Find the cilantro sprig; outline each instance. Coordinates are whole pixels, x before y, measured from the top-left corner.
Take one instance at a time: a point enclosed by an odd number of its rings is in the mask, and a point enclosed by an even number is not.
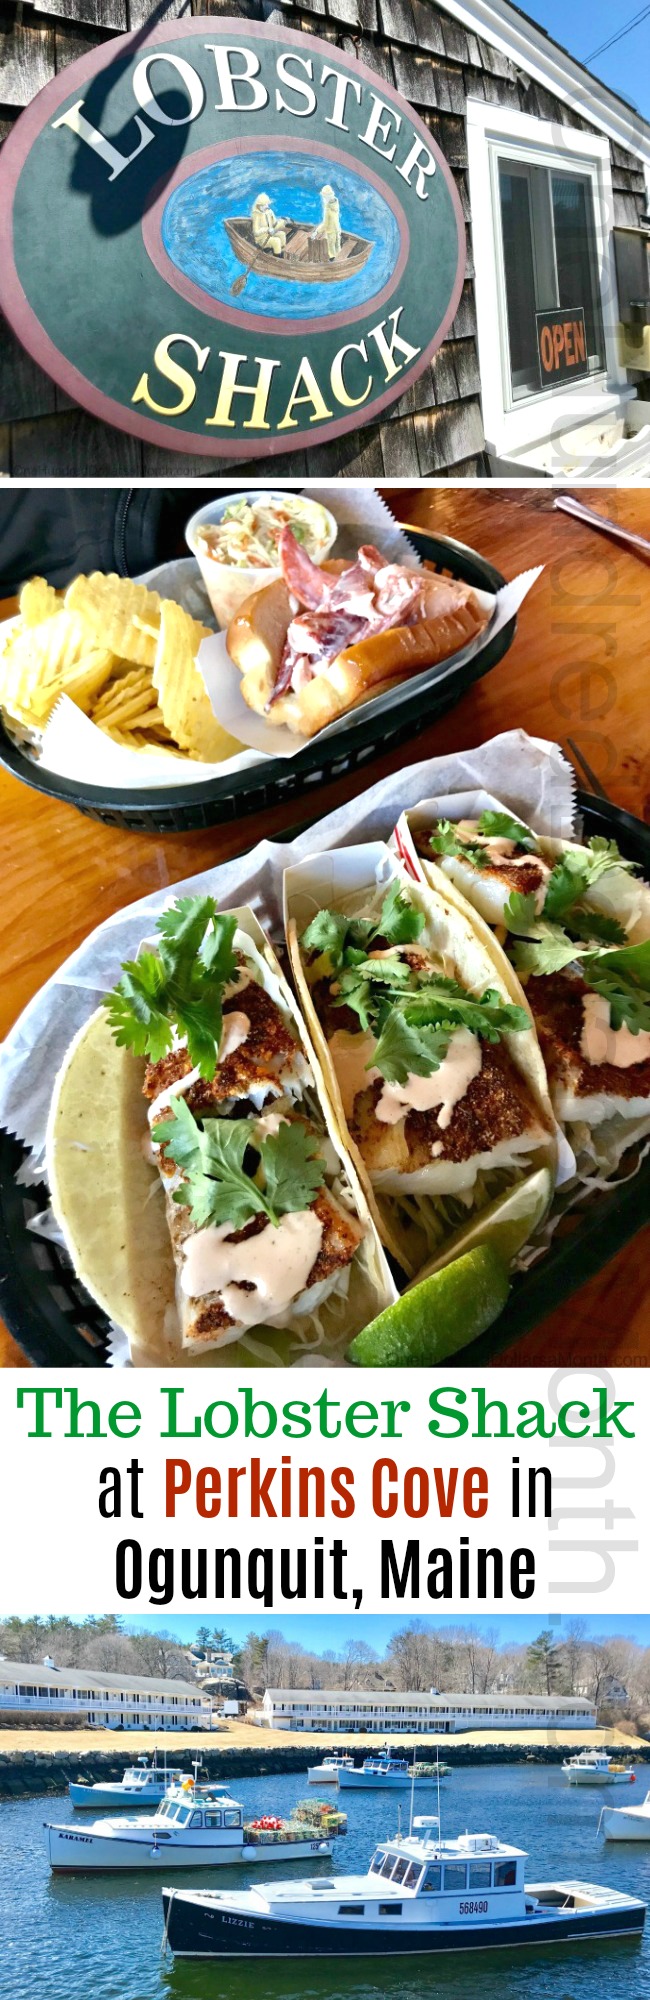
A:
[[[155,1141],[163,1145],[185,1178],[172,1197],[179,1204],[188,1207],[197,1228],[226,1223],[238,1230],[256,1214],[264,1214],[276,1227],[283,1213],[309,1208],[325,1177],[325,1160],[319,1149],[319,1138],[299,1121],[284,1121],[275,1134],[260,1135],[257,1121],[253,1118],[231,1120],[206,1118],[200,1126],[183,1097],[170,1106],[171,1117],[155,1125]]]
[[[216,1070],[222,1029],[222,1002],[224,987],[237,971],[233,946],[236,918],[218,913],[215,902],[208,896],[178,899],[158,920],[159,943],[156,950],[144,950],[136,960],[124,962],[121,979],[104,1003],[116,1043],[156,1063],[173,1047],[174,1033],[186,1039],[191,1062],[203,1078],[211,1080]]]
[[[481,843],[470,837],[460,839],[454,824],[445,818],[438,822],[436,832],[430,836],[430,845],[435,856],[455,856],[469,861],[477,868],[482,868],[490,863],[489,851]],[[488,839],[506,839],[528,852],[535,853],[537,844],[534,834],[526,827],[506,812],[487,810],[480,817],[477,826],[477,833]]]
[[[590,956],[583,960],[581,968],[589,987],[608,1001],[610,1010],[610,1024],[615,1030],[626,1024],[632,1034],[650,1031],[650,939],[638,945]]]
[[[548,882],[544,905],[544,916],[554,922],[563,922],[603,876],[616,868],[635,873],[635,864],[624,860],[615,841],[594,835],[584,849],[567,848],[557,860]]]
[[[520,974],[547,975],[562,970],[572,963],[577,965],[587,987],[607,999],[610,1007],[610,1021],[614,1030],[626,1024],[632,1033],[650,1030],[650,939],[639,945],[624,945],[619,949],[607,948],[609,941],[626,935],[615,919],[603,918],[590,912],[581,913],[582,936],[575,912],[571,920],[572,935],[562,925],[549,923],[535,912],[534,897],[514,895],[506,907],[507,919],[519,934],[510,948],[516,969]]]
[[[320,910],[302,935],[300,941],[303,951],[318,953],[317,962],[310,967],[311,977],[332,976],[343,967],[355,964],[358,959],[363,959],[377,938],[383,938],[390,947],[417,942],[426,921],[424,916],[404,893],[397,878],[389,888],[376,919],[355,918],[327,908]]]

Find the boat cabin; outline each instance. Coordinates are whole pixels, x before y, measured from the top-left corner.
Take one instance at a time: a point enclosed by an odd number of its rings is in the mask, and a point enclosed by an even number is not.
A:
[[[162,1833],[163,1838],[185,1829],[193,1833],[243,1829],[243,1810],[241,1805],[227,1796],[197,1799],[194,1795],[181,1797],[175,1794],[165,1799],[151,1822],[151,1829],[158,1839]]]
[[[440,1922],[450,1915],[505,1917],[515,1913],[515,1908],[523,1905],[525,1852],[509,1846],[490,1833],[466,1833],[453,1840],[441,1840],[439,1833],[433,1837],[409,1836],[378,1844],[370,1863],[368,1881],[377,1894],[379,1915],[401,1915],[405,1900],[420,1899],[430,1909],[433,1921]],[[424,1908],[416,1916],[425,1918]],[[430,1821],[433,1829],[438,1821]]]
[[[362,1768],[365,1772],[386,1775],[409,1775],[411,1767],[406,1759],[392,1758],[386,1755],[375,1758],[370,1757],[365,1759]]]

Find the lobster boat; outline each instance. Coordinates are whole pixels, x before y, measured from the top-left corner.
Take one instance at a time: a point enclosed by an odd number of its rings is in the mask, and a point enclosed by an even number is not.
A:
[[[248,270],[257,274],[299,283],[332,283],[354,276],[363,269],[374,246],[371,241],[350,232],[342,231],[340,253],[330,260],[324,238],[312,238],[312,226],[290,220],[286,221],[287,235],[286,246],[280,256],[254,242],[251,219],[244,217],[225,218],[224,224],[231,248],[237,258]]]
[[[635,1783],[635,1774],[629,1764],[614,1761],[604,1750],[586,1749],[577,1755],[563,1761],[562,1770],[570,1784],[585,1786],[608,1786]]]
[[[598,1832],[602,1831],[607,1841],[650,1841],[650,1790],[641,1804],[621,1807],[603,1806],[599,1819]]]
[[[305,1801],[294,1808],[288,1820],[269,1814],[244,1822],[242,1805],[222,1790],[213,1797],[177,1785],[152,1816],[101,1818],[85,1826],[46,1823],[50,1868],[56,1873],[121,1872],[139,1870],[161,1873],[161,1868],[210,1867],[248,1863],[288,1861],[331,1857],[334,1839],[347,1831],[346,1816],[319,1802]]]
[[[240,1892],[163,1887],[164,1942],[178,1958],[231,1959],[331,1958],[349,1961],[354,1958],[415,1956],[489,1949],[640,1936],[647,1908],[640,1899],[597,1885],[571,1880],[525,1885],[524,1874],[527,1855],[489,1833],[466,1833],[449,1840],[440,1838],[438,1819],[416,1818],[411,1833],[378,1843],[366,1874],[257,1885]]]
[[[107,1807],[111,1810],[154,1808],[163,1801],[173,1783],[192,1785],[192,1774],[177,1771],[172,1767],[149,1760],[146,1755],[138,1758],[137,1763],[125,1769],[121,1780],[113,1782],[90,1783],[86,1780],[70,1781],[68,1787],[70,1801],[76,1809],[96,1810]]]
[[[307,1781],[311,1784],[337,1784],[340,1768],[354,1769],[354,1759],[350,1756],[335,1752],[328,1756],[323,1757],[321,1764],[307,1769]]]
[[[337,1781],[340,1789],[350,1788],[368,1790],[405,1788],[411,1785],[413,1780],[430,1783],[448,1774],[451,1767],[443,1764],[415,1764],[415,1768],[405,1759],[395,1758],[388,1755],[366,1758],[361,1766],[356,1766],[351,1762],[338,1770]]]

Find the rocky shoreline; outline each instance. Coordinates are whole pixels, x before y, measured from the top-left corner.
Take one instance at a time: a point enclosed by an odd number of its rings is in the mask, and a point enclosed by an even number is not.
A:
[[[126,1740],[117,1752],[87,1750],[71,1751],[0,1751],[0,1799],[7,1800],[66,1792],[69,1781],[120,1781],[126,1764],[135,1759]],[[267,1749],[238,1748],[213,1750],[202,1746],[195,1751],[168,1747],[169,1768],[189,1770],[196,1755],[210,1780],[231,1783],[242,1777],[265,1777],[293,1773],[306,1781],[307,1761],[319,1761],[326,1752],[321,1744]],[[465,1745],[451,1742],[445,1744],[440,1759],[454,1767],[537,1764],[556,1765],[573,1752],[567,1745],[540,1745],[525,1749],[515,1744]],[[628,1755],[635,1764],[650,1763],[650,1744],[624,1751],[620,1739],[606,1746],[618,1755]],[[415,1746],[419,1760],[433,1762],[431,1742],[426,1740]],[[413,1754],[411,1743],[406,1754]]]

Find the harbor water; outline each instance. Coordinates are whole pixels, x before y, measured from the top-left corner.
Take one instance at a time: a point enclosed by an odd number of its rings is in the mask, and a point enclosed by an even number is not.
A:
[[[310,1961],[277,1964],[177,1963],[161,1955],[162,1921],[160,1886],[166,1879],[163,1859],[159,1881],[148,1875],[51,1877],[42,1823],[72,1819],[80,1826],[88,1816],[73,1812],[66,1795],[0,1803],[0,1996],[12,2000],[259,2000],[359,2000],[489,2000],[650,2000],[650,1917],[643,1940],[483,1953],[479,1956],[391,1963],[370,1960],[349,1968]],[[622,1791],[570,1788],[558,1767],[522,1766],[459,1770],[441,1784],[442,1830],[447,1837],[465,1831],[490,1831],[528,1851],[527,1881],[575,1878],[608,1885],[650,1900],[650,1847],[606,1844],[595,1836],[602,1803],[641,1802],[648,1784],[641,1768],[634,1789]],[[348,1815],[348,1836],[336,1842],[332,1862],[189,1870],[173,1874],[176,1887],[244,1887],[250,1881],[365,1871],[374,1841],[396,1830],[399,1800],[394,1794],[347,1792],[341,1800]],[[239,1779],[231,1787],[250,1818],[266,1812],[285,1814],[307,1792],[306,1775]],[[416,1786],[416,1813],[436,1812],[436,1783]],[[402,1828],[408,1829],[409,1792],[401,1794]],[[325,1786],[313,1795],[335,1802],[335,1788]]]

